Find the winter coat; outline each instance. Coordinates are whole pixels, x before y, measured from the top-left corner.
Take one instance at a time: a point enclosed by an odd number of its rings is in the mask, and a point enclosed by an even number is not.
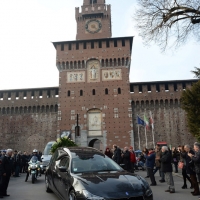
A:
[[[4,156],[2,159],[2,174],[6,173],[7,178],[8,177],[12,175],[11,174],[13,170],[13,165],[11,161],[11,158],[7,156]]]
[[[162,153],[161,156],[160,160],[161,164],[161,171],[164,172],[172,172],[172,163],[171,165],[172,156],[170,151],[166,151]]]
[[[196,152],[195,151],[195,155],[190,159],[194,162],[195,171],[198,175],[200,172],[200,151]]]
[[[178,164],[179,158],[178,152],[177,151],[173,151],[175,152],[172,152],[172,161],[174,164]]]
[[[129,170],[130,166],[130,153],[128,150],[124,152],[123,152],[122,156],[123,155],[122,159],[123,161],[124,166],[125,164],[124,168],[125,170]]]
[[[186,154],[186,170],[187,174],[191,174],[194,175],[195,173],[195,168],[194,163],[190,157],[189,158],[188,154]],[[194,155],[195,154],[193,150],[191,150],[188,152]]]
[[[106,150],[104,154],[110,158],[112,158],[113,155],[109,148],[106,148]],[[108,150],[110,151],[107,151]]]
[[[150,153],[147,155],[145,155],[146,161],[146,167],[149,168],[153,169],[155,164],[155,153],[153,152],[151,153]]]
[[[136,158],[135,153],[130,151],[130,162],[132,163],[136,163]]]
[[[116,163],[120,164],[121,162],[121,149],[117,148],[116,148],[113,153],[113,159]]]

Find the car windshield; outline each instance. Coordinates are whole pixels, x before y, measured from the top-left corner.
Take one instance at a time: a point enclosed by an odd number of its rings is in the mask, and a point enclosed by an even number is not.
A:
[[[107,157],[102,155],[95,154],[93,155],[84,155],[78,156],[72,159],[71,165],[71,169],[72,173],[96,172],[109,171],[122,171],[123,169],[117,164],[114,161]]]
[[[36,163],[38,160],[37,156],[33,156],[31,159],[31,161],[32,163]]]
[[[53,140],[52,142],[48,142],[46,146],[45,147],[43,154],[44,155],[50,155],[51,148],[55,142]]]

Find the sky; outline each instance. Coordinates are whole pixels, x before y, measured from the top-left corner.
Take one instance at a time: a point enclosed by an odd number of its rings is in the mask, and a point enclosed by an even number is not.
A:
[[[0,0],[0,90],[7,89],[37,88],[44,87],[53,87],[58,86],[59,74],[56,65],[56,51],[51,42],[60,41],[66,41],[75,40],[76,32],[75,7],[80,7],[84,0]],[[106,3],[112,5],[112,37],[134,36],[131,67],[130,74],[130,82],[139,82],[156,81],[171,80],[192,79],[193,75],[190,71],[196,67],[200,67],[200,58],[199,54],[200,44],[191,39],[184,45],[177,49],[169,49],[163,54],[159,47],[152,43],[150,47],[144,46],[142,40],[138,35],[133,18],[134,10],[136,6],[136,0],[106,0]]]

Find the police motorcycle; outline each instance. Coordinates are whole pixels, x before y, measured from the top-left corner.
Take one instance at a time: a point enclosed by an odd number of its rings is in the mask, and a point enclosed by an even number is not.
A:
[[[27,182],[29,175],[30,175],[32,182],[33,185],[37,179],[38,175],[39,173],[40,175],[40,161],[39,161],[37,156],[33,156],[29,162],[28,163],[29,167],[28,165],[28,169],[26,177],[25,182]]]

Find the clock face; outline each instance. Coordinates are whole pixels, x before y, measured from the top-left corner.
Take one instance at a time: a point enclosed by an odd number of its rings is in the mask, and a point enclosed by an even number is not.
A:
[[[102,26],[101,22],[99,20],[95,19],[90,19],[92,20],[87,21],[85,27],[86,31],[93,34],[99,32],[101,30]]]

